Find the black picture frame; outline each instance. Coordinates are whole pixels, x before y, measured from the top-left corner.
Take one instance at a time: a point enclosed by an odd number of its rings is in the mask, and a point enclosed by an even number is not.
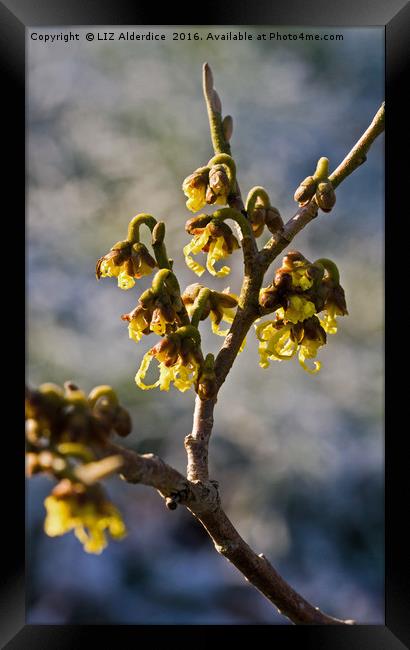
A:
[[[389,288],[386,299],[386,314],[395,308],[400,297],[392,273],[388,273],[389,248],[398,245],[394,221],[403,211],[403,169],[397,153],[403,144],[400,114],[404,100],[402,87],[408,54],[410,8],[404,0],[363,2],[345,0],[332,3],[319,0],[312,4],[288,0],[280,5],[272,2],[249,3],[243,0],[232,3],[221,2],[205,6],[200,19],[188,16],[183,5],[149,11],[145,5],[119,0],[114,3],[103,0],[37,0],[8,0],[0,4],[0,60],[3,95],[3,153],[6,152],[7,182],[3,195],[4,214],[13,216],[11,225],[16,229],[12,242],[22,241],[25,204],[25,28],[36,26],[95,25],[151,25],[170,17],[170,24],[260,25],[264,24],[310,26],[385,26],[386,42],[386,278]],[[25,522],[23,441],[14,424],[12,432],[4,431],[10,439],[7,443],[7,461],[0,474],[3,482],[2,499],[3,542],[0,603],[0,647],[16,648],[79,648],[98,643],[97,636],[103,635],[104,647],[120,647],[131,642],[141,642],[141,635],[156,646],[160,635],[170,641],[180,636],[189,642],[204,641],[214,637],[220,642],[232,635],[232,626],[202,626],[198,638],[198,626],[97,626],[24,625],[24,555]],[[398,650],[409,646],[410,635],[409,616],[410,611],[407,539],[401,535],[409,500],[405,496],[407,457],[402,453],[399,432],[387,430],[386,440],[386,626],[293,627],[289,626],[242,626],[240,631],[243,641],[263,632],[275,643],[291,642],[316,649]],[[390,359],[394,355],[386,336],[387,416],[394,414],[400,402],[396,384],[390,389],[388,380],[394,373]],[[11,246],[11,263],[15,265],[16,245]],[[20,401],[17,395],[15,411],[20,413]],[[24,283],[23,265],[20,261],[21,276]],[[393,503],[404,505],[394,510]],[[12,393],[18,392],[15,381]],[[398,262],[394,253],[391,261]]]

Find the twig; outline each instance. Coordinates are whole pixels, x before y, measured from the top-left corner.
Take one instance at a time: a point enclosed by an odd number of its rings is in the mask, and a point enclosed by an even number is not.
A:
[[[245,577],[254,586],[273,604],[278,608],[279,612],[297,624],[339,624],[352,623],[352,621],[344,621],[328,616],[313,606],[296,592],[276,571],[263,554],[257,555],[241,537],[220,506],[217,486],[215,482],[205,482],[197,479],[194,472],[192,480],[186,478],[159,458],[151,454],[140,455],[133,451],[125,449],[112,443],[106,443],[105,453],[110,454],[114,453],[123,457],[124,463],[120,471],[123,478],[133,484],[138,483],[154,487],[160,492],[169,508],[174,509],[178,503],[186,506],[207,531],[214,543],[216,550],[230,561]]]

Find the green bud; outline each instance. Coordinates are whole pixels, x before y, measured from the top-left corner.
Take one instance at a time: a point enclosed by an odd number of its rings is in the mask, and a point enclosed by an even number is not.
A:
[[[265,223],[269,231],[273,234],[281,230],[284,224],[281,216],[278,209],[272,206],[271,206],[266,210]]]
[[[159,221],[155,226],[152,232],[152,244],[153,246],[161,243],[164,241],[166,229],[165,227],[165,223],[163,221]]]

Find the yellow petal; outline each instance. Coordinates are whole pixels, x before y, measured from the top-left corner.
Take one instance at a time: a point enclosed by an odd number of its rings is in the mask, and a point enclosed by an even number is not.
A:
[[[160,378],[154,384],[148,385],[144,384],[142,380],[144,379],[147,372],[150,364],[153,358],[149,350],[143,358],[139,369],[135,376],[135,381],[138,387],[143,390],[147,390],[155,388],[160,385]]]
[[[191,258],[191,253],[194,255],[198,254],[207,243],[209,238],[209,235],[206,228],[205,228],[203,233],[199,235],[195,235],[189,243],[183,249],[186,265],[194,272],[200,277],[204,272],[205,268],[200,264]]]
[[[310,374],[315,374],[320,371],[321,366],[321,362],[317,361],[314,361],[314,368],[310,368],[306,365],[305,360],[306,358],[302,351],[300,351],[298,356],[300,365],[301,365],[304,370]]]
[[[223,247],[224,241],[223,237],[219,237],[211,243],[209,249],[207,257],[206,266],[207,270],[213,275],[217,277],[224,277],[230,273],[230,267],[224,266],[218,271],[214,268],[214,264],[221,259],[228,256],[226,252]]]

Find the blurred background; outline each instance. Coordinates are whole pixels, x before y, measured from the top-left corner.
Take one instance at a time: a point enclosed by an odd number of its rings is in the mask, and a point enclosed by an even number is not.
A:
[[[81,42],[45,44],[28,39],[28,379],[30,383],[75,381],[87,391],[97,384],[112,384],[133,416],[135,430],[125,443],[141,453],[153,451],[184,472],[186,461],[182,440],[191,427],[194,393],[139,391],[133,380],[143,354],[152,344],[151,336],[136,346],[119,316],[135,306],[141,288],[149,287],[150,278],[143,278],[132,291],[119,291],[114,280],[95,281],[95,263],[117,240],[125,238],[129,220],[139,212],[146,211],[167,222],[167,247],[182,287],[198,280],[185,266],[181,248],[190,240],[183,229],[188,213],[181,187],[182,179],[212,156],[201,82],[201,63],[210,62],[225,114],[234,115],[233,150],[243,195],[254,185],[264,185],[286,221],[295,211],[293,192],[301,180],[314,171],[318,157],[327,156],[333,170],[368,125],[384,97],[384,29],[303,29],[316,34],[343,33],[344,41],[172,42],[171,29],[154,28],[169,35],[167,42],[85,41],[85,29],[74,28]],[[315,377],[303,372],[296,360],[261,370],[253,331],[221,392],[210,450],[212,477],[220,482],[223,504],[241,534],[258,553],[263,552],[301,594],[328,613],[370,624],[384,624],[383,287],[384,157],[382,136],[371,149],[367,162],[338,188],[335,210],[313,221],[292,244],[311,260],[330,256],[339,266],[350,315],[339,320],[339,332],[319,354],[323,370]],[[110,479],[109,493],[123,514],[130,533],[123,542],[112,542],[100,557],[87,555],[72,534],[52,539],[43,534],[44,500],[53,484],[45,477],[34,477],[27,484],[28,623],[229,624],[287,624],[286,620],[215,551],[208,537],[184,507],[170,513],[155,490]],[[202,278],[211,287],[239,292],[242,263],[239,252],[231,260],[232,274],[226,279]],[[202,326],[205,352],[216,351],[223,340],[211,335],[208,320]],[[178,31],[221,34],[229,28],[183,28]],[[300,29],[245,28],[251,34]]]

